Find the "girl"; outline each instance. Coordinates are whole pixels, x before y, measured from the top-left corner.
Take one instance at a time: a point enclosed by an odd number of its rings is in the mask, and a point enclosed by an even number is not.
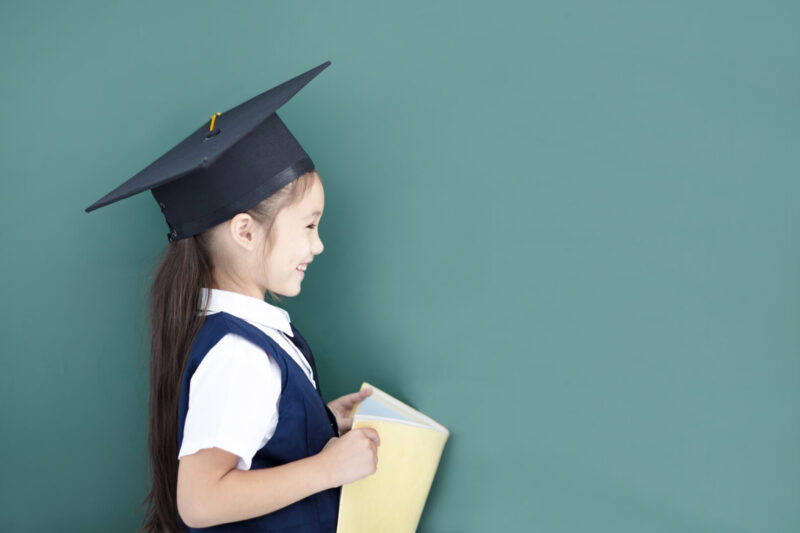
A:
[[[325,68],[328,62],[221,114],[130,180],[86,210],[95,209],[150,188],[170,226],[169,245],[151,288],[150,454],[153,479],[144,531],[195,531],[213,527],[212,531],[260,531],[335,532],[340,486],[376,472],[379,437],[373,429],[351,430],[350,408],[372,392],[353,393],[324,404],[312,353],[284,310],[265,301],[266,292],[275,300],[299,294],[307,266],[324,250],[317,230],[325,203],[322,182],[310,159],[274,111]]]

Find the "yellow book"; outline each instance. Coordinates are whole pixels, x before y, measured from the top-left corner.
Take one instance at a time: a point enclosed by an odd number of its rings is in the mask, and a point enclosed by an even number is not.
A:
[[[377,470],[373,475],[342,486],[338,520],[337,533],[413,533],[416,529],[446,442],[449,432],[445,427],[388,394],[365,382],[361,388],[372,387],[373,393],[353,408],[353,429],[364,427],[374,428],[380,436]]]

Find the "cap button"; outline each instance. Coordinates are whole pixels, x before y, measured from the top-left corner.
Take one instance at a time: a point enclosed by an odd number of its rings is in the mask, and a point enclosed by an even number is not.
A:
[[[206,134],[203,139],[203,143],[213,138],[218,135],[222,131],[218,128],[217,128],[212,131]]]

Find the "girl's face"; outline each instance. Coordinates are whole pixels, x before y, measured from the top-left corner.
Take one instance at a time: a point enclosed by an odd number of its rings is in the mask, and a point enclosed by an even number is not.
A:
[[[320,179],[315,179],[303,198],[294,204],[281,209],[277,215],[272,230],[271,238],[267,244],[268,248],[263,271],[265,288],[280,295],[291,297],[299,294],[306,267],[311,263],[315,256],[321,253],[324,248],[318,233],[318,228],[324,205],[324,193]]]

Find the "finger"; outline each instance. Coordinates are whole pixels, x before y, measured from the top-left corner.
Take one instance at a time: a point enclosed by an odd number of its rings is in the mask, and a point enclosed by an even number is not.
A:
[[[373,390],[370,386],[360,391],[348,394],[344,398],[355,403],[362,400],[372,394]]]
[[[380,445],[380,438],[377,432],[374,428],[359,428],[367,437],[377,445]]]
[[[352,409],[355,405],[361,401],[359,398],[354,398],[347,396],[349,397],[344,397],[343,396],[341,406],[342,404],[343,409],[348,410]]]
[[[354,393],[341,397],[336,401],[341,402],[340,405],[343,410],[348,411],[353,408],[356,404],[363,400],[363,397],[358,393]]]

